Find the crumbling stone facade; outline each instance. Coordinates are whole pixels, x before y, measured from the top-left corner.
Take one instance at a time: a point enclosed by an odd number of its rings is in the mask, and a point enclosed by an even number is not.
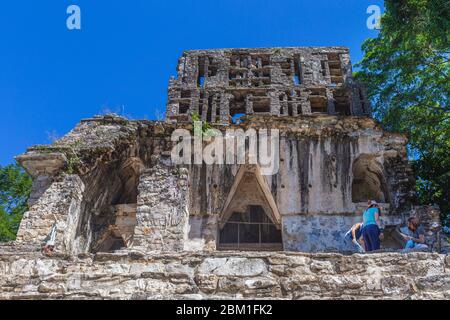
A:
[[[369,198],[380,202],[387,237],[381,246],[385,252],[401,248],[389,232],[412,215],[418,215],[424,222],[430,247],[434,248],[434,230],[439,229],[439,212],[434,207],[414,207],[414,179],[406,154],[406,137],[385,131],[370,116],[370,107],[362,87],[353,81],[348,49],[339,47],[324,48],[235,49],[185,52],[180,60],[177,79],[170,79],[166,121],[129,120],[115,115],[100,116],[83,120],[68,134],[51,145],[33,147],[16,159],[34,178],[30,209],[24,216],[16,241],[8,247],[0,247],[4,276],[0,280],[0,297],[87,297],[89,293],[80,287],[71,294],[70,284],[50,283],[43,279],[29,285],[12,287],[10,283],[22,275],[11,261],[12,252],[20,252],[25,264],[64,266],[79,274],[83,265],[107,269],[123,280],[130,276],[133,255],[137,254],[146,261],[138,269],[163,268],[147,280],[129,280],[130,285],[117,288],[117,297],[133,298],[197,294],[202,297],[221,296],[221,286],[226,297],[242,296],[291,298],[348,296],[354,289],[367,290],[367,298],[386,294],[381,282],[400,281],[391,297],[432,297],[427,289],[414,291],[421,279],[398,278],[394,271],[385,280],[386,258],[364,257],[350,258],[340,255],[322,255],[317,252],[353,253],[354,248],[343,241],[343,234],[359,220]],[[279,131],[279,171],[264,175],[259,164],[224,163],[175,165],[172,160],[173,147],[180,142],[172,137],[179,128],[194,134],[194,120],[199,119],[224,136],[230,129],[246,131],[263,129]],[[354,286],[343,271],[337,271],[335,261],[356,258],[355,271],[362,265],[384,275],[375,281],[364,275]],[[191,265],[210,265],[245,264],[234,271],[211,279],[208,271],[198,272],[180,262],[181,256],[192,257]],[[58,257],[79,257],[73,265],[63,259],[42,260],[35,251],[43,245],[54,225],[57,231],[55,251]],[[444,265],[444,257],[430,254],[419,257],[439,260],[439,281],[448,278],[448,265]],[[169,269],[176,273],[177,268],[184,268],[178,286],[161,278]],[[308,272],[289,263],[276,263],[274,256],[286,261],[307,259]],[[311,273],[311,287],[304,287],[303,280],[293,283],[289,276],[302,277]],[[104,265],[97,260],[104,256],[124,261],[119,265]],[[110,295],[115,285],[113,280],[104,291],[93,294],[99,298]],[[170,256],[170,266],[154,257],[157,252]],[[246,269],[263,270],[245,280]],[[443,288],[437,296],[448,297],[448,288]],[[307,257],[284,252],[311,252]],[[246,253],[242,251],[268,251],[268,254]],[[422,265],[414,255],[412,264]],[[294,292],[298,289],[306,290],[302,296]],[[315,290],[324,281],[326,289]],[[256,261],[258,265],[250,268],[244,267]],[[87,280],[83,286],[97,284]],[[393,259],[408,259],[393,254]],[[348,289],[340,285],[349,282]],[[148,289],[137,289],[141,285]]]
[[[120,207],[126,205],[129,209],[128,217],[135,217],[134,235],[124,235],[121,247],[135,246],[150,250],[216,250],[219,246],[218,236],[223,223],[226,203],[238,175],[240,165],[207,165],[171,166],[172,132],[178,128],[192,129],[192,124],[143,121],[133,121],[107,116],[84,120],[68,135],[51,146],[35,146],[18,159],[35,178],[32,194],[42,194],[25,215],[17,239],[21,243],[42,243],[56,221],[59,235],[68,235],[66,227],[73,228],[70,248],[63,249],[69,252],[96,252],[98,248],[108,251],[99,241],[105,241],[105,235],[112,234],[110,229],[119,227],[117,221]],[[378,198],[383,208],[383,220],[386,226],[395,226],[411,215],[411,202],[413,181],[406,157],[405,145],[406,140],[403,136],[384,132],[376,122],[366,117],[343,117],[320,114],[295,118],[291,117],[253,116],[234,126],[246,130],[252,127],[277,127],[280,131],[280,169],[274,176],[262,176],[261,185],[268,191],[265,195],[279,216],[275,224],[282,232],[282,249],[289,251],[345,251],[353,249],[342,241],[342,234],[354,223],[359,221],[366,201],[358,196],[361,180],[366,184],[364,197]],[[264,199],[251,199],[257,183],[250,180],[247,187],[239,190],[239,200],[244,204],[260,205],[270,213]],[[55,166],[52,177],[39,169],[44,158]],[[39,182],[44,179],[53,181],[44,185]]]
[[[237,49],[188,51],[180,58],[178,68],[178,78],[170,79],[167,115],[168,119],[178,121],[188,121],[195,112],[204,120],[212,123],[229,124],[236,115],[266,114],[276,116],[288,116],[295,117],[319,112],[340,115],[370,115],[371,110],[363,88],[353,81],[349,50],[342,47],[309,47],[303,48]]]

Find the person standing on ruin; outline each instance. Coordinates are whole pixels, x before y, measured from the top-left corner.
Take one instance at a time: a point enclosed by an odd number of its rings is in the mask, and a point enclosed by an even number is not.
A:
[[[364,211],[363,216],[363,226],[362,233],[364,241],[366,253],[367,252],[379,250],[381,245],[380,240],[381,235],[380,228],[381,224],[380,217],[381,212],[376,201],[372,200],[368,200],[369,207]]]

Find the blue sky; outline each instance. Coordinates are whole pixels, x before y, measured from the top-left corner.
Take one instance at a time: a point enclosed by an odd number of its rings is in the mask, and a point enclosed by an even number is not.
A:
[[[163,1],[141,0],[57,0],[15,0],[1,3],[0,12],[0,165],[11,163],[14,156],[24,152],[29,145],[50,143],[49,136],[66,134],[81,119],[100,113],[106,109],[123,112],[135,119],[144,118],[152,119],[164,113],[169,76],[175,75],[177,61],[183,50],[196,49],[242,47],[303,46],[320,46],[341,45],[350,47],[353,64],[362,58],[361,45],[366,38],[376,36],[376,31],[366,28],[367,7],[372,4],[383,6],[383,1],[371,0],[209,0]],[[66,26],[66,9],[71,3],[81,7],[82,30],[69,31]]]

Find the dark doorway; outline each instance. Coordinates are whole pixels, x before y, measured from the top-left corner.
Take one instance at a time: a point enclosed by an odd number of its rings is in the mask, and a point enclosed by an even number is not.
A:
[[[219,234],[219,249],[238,250],[259,250],[263,249],[268,250],[282,250],[282,238],[281,231],[277,229],[273,222],[268,217],[261,206],[252,206],[254,205],[248,207],[247,211],[243,213],[234,212]]]

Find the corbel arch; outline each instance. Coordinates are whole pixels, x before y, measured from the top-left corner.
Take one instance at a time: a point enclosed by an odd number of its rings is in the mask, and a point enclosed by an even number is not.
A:
[[[282,222],[281,215],[279,211],[265,179],[261,173],[259,165],[242,165],[239,169],[236,175],[235,180],[226,199],[219,221],[219,243],[218,247],[224,249],[234,249],[253,250],[257,249],[278,250],[282,250],[282,236],[281,232]]]

